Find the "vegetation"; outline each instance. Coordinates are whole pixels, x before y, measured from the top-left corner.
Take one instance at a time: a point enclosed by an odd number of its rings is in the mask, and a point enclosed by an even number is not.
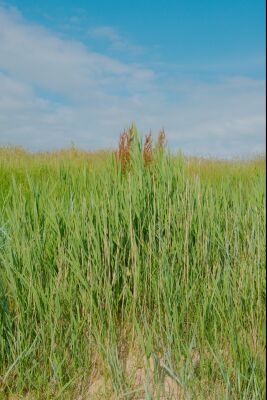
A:
[[[119,148],[115,155],[110,152],[86,153],[73,148],[57,153],[31,154],[15,148],[0,148],[0,398],[55,399],[154,399],[158,398],[191,399],[265,399],[265,157],[246,161],[222,161],[187,158],[179,154],[174,156],[165,151],[165,134],[161,132],[157,144],[153,149],[151,134],[146,137],[144,147],[138,139],[135,127],[121,135]]]

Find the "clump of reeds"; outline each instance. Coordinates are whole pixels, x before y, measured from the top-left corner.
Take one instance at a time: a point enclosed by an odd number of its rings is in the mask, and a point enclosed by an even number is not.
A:
[[[138,393],[140,398],[248,399],[263,399],[266,391],[265,382],[266,363],[263,356],[266,348],[265,325],[266,262],[265,243],[266,164],[262,158],[252,162],[207,160],[166,154],[164,132],[151,144],[151,137],[147,140],[149,160],[146,168],[143,157],[145,141],[138,141],[137,129],[133,128],[122,133],[117,154],[117,171],[110,153],[79,153],[74,157],[70,149],[49,153],[27,153],[13,148],[0,150],[0,399],[32,399],[125,398],[126,393]],[[174,391],[173,382],[180,382],[180,392]],[[119,159],[127,173],[123,176]],[[156,387],[165,393],[156,393]]]
[[[134,142],[134,130],[132,126],[128,131],[124,130],[124,132],[120,135],[118,148],[115,152],[115,158],[116,162],[120,164],[123,174],[124,174],[129,170],[131,162],[131,148]],[[150,165],[153,160],[153,153],[159,150],[164,150],[166,146],[166,137],[164,129],[162,128],[159,133],[156,145],[153,150],[153,146],[152,134],[151,130],[145,137],[144,146],[142,151],[140,145],[140,157],[142,157],[144,165],[146,166]]]

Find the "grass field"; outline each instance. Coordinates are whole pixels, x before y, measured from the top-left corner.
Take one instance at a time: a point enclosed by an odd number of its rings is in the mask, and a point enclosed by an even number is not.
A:
[[[144,157],[140,144],[134,139],[127,161],[109,152],[87,153],[74,148],[53,153],[29,154],[18,148],[0,148],[0,399],[181,399],[265,399],[265,197],[265,157],[252,160],[220,161],[169,155],[160,148]]]

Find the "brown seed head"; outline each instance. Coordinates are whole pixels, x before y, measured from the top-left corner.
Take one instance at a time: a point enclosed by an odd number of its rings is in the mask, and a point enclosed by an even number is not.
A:
[[[114,152],[116,162],[120,162],[122,170],[125,175],[130,163],[130,148],[133,137],[133,130],[128,132],[125,129],[124,132],[120,135],[119,144],[119,148]]]
[[[166,137],[165,133],[164,128],[162,128],[159,133],[157,143],[157,148],[161,149],[165,148],[166,144]]]
[[[143,156],[144,162],[146,166],[152,161],[152,134],[150,130],[150,133],[146,135],[145,140],[144,146],[143,149]]]

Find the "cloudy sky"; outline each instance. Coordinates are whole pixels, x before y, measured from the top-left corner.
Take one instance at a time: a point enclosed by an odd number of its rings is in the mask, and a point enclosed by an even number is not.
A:
[[[207,0],[137,0],[133,2],[118,0],[79,1],[34,0],[0,1],[0,145],[20,145],[30,150],[45,150],[65,147],[73,143],[78,147],[93,149],[114,147],[122,130],[134,121],[143,135],[151,128],[155,136],[161,127],[165,128],[169,146],[174,150],[181,149],[184,153],[225,157],[249,155],[265,151],[265,0],[226,0],[222,2]]]

